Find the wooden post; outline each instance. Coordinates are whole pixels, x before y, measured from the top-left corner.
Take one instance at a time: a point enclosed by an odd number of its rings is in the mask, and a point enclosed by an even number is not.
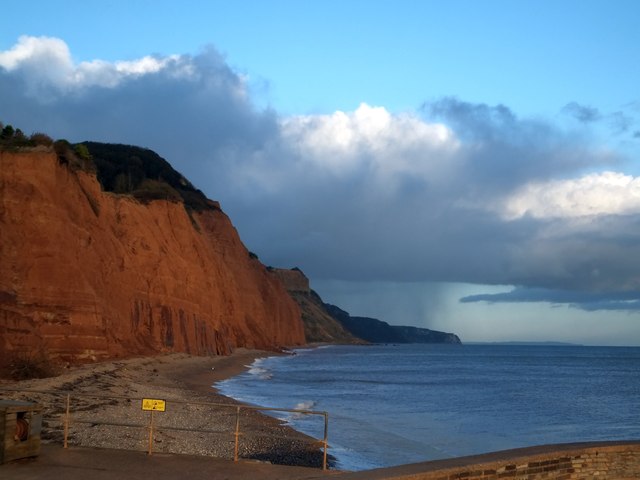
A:
[[[70,405],[70,394],[67,394],[66,401],[66,411],[64,421],[64,439],[63,448],[67,449],[68,447],[68,433],[69,427]]]
[[[328,413],[324,411],[324,421],[325,419],[324,428],[324,437],[323,441],[324,445],[323,460],[323,470],[327,470],[327,459],[328,437]]]
[[[152,455],[153,441],[153,428],[154,410],[151,410],[150,413],[149,434],[148,455]]]
[[[237,407],[236,416],[236,422],[235,437],[234,458],[234,462],[238,462],[239,451],[240,419],[240,406]]]

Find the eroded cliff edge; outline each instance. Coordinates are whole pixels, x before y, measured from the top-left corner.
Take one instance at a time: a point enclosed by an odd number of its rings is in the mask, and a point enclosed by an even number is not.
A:
[[[219,208],[188,212],[181,202],[157,200],[144,204],[130,197],[102,191],[95,175],[61,164],[54,151],[0,152],[0,351],[44,349],[49,355],[73,361],[81,361],[173,351],[200,355],[229,353],[235,347],[270,349],[306,343],[299,308],[276,278],[245,248],[229,219]]]
[[[367,343],[353,334],[347,329],[333,316],[327,310],[320,296],[310,288],[309,280],[302,271],[296,268],[289,270],[269,267],[269,271],[280,279],[286,289],[299,306],[302,314],[306,340],[311,343],[359,344]]]

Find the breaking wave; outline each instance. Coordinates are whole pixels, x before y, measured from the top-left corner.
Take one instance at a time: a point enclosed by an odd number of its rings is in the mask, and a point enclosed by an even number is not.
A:
[[[248,374],[255,376],[262,380],[269,380],[273,377],[272,371],[268,369],[263,367],[263,359],[258,359],[249,367]]]
[[[300,402],[294,406],[295,411],[296,410],[312,410],[315,406],[317,402],[312,400],[308,400],[306,401]]]

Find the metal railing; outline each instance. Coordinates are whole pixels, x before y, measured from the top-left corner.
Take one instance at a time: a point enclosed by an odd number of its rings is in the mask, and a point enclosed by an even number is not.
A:
[[[30,394],[43,395],[53,395],[61,398],[64,403],[62,410],[58,410],[62,415],[62,423],[61,427],[63,434],[63,448],[68,448],[72,425],[81,424],[95,426],[100,425],[124,428],[148,429],[148,444],[147,453],[152,456],[154,449],[154,441],[157,431],[177,431],[208,434],[216,434],[225,433],[233,435],[233,459],[236,463],[240,457],[241,437],[245,434],[242,430],[241,413],[246,412],[277,412],[301,415],[322,417],[324,425],[322,438],[315,438],[304,435],[314,440],[313,446],[322,449],[322,469],[327,470],[328,430],[328,412],[298,409],[271,408],[238,404],[230,404],[206,402],[192,402],[170,399],[163,399],[167,407],[163,415],[171,416],[172,406],[179,405],[186,407],[207,407],[221,409],[235,410],[235,419],[233,432],[228,432],[203,428],[195,428],[180,426],[158,425],[155,410],[148,410],[148,420],[144,422],[118,422],[101,420],[93,417],[89,418],[82,418],[79,407],[75,412],[72,406],[72,399],[90,399],[97,400],[95,407],[114,405],[123,402],[133,403],[140,402],[140,408],[135,408],[139,412],[147,413],[142,410],[143,397],[109,396],[90,394],[84,394],[68,391],[44,390],[32,390],[0,388],[0,392],[10,392],[24,397]]]

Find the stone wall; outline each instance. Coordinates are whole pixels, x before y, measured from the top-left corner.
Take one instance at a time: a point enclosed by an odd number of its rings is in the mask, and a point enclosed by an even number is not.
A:
[[[512,450],[482,455],[435,461],[353,473],[339,476],[341,480],[355,480],[359,479],[376,480],[495,480],[499,479],[524,480],[635,480],[640,478],[640,441],[638,442],[617,442],[552,445]]]

